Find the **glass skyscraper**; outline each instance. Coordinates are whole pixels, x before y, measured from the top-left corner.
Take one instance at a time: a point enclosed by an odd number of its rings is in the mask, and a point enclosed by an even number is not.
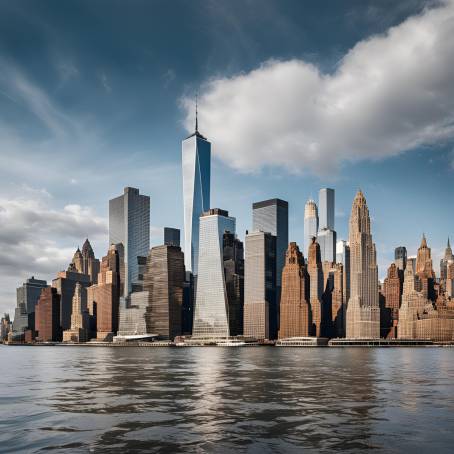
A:
[[[318,228],[319,224],[318,209],[316,204],[314,200],[310,199],[305,203],[304,220],[304,251],[303,255],[307,257],[309,247],[312,242],[312,238],[317,236]]]
[[[199,220],[203,213],[210,208],[210,184],[211,162],[211,145],[209,141],[198,132],[197,121],[196,122],[196,131],[182,142],[182,162],[183,184],[184,220],[184,242],[185,264],[186,271],[190,271],[197,276],[199,241]]]
[[[131,292],[133,283],[137,281],[139,276],[139,266],[137,257],[142,256],[147,256],[150,248],[150,197],[148,196],[139,194],[139,189],[129,187],[124,188],[124,194],[109,201],[109,244],[122,244],[120,250],[120,271],[123,288],[123,296],[128,296]]]
[[[320,245],[321,261],[335,262],[336,258],[336,233],[334,229],[335,211],[335,194],[334,189],[328,188],[322,188],[319,192],[319,203],[318,207],[319,209],[318,213],[319,217],[319,227],[317,235],[317,241]]]
[[[223,259],[223,242],[225,232],[235,233],[236,223],[235,218],[228,216],[228,212],[220,209],[210,209],[200,219],[200,242],[198,274],[193,331],[193,338],[205,339],[229,337],[228,299],[225,281]]]

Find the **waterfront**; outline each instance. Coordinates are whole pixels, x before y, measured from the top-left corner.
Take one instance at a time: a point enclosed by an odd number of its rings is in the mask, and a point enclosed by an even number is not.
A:
[[[454,348],[397,348],[391,349],[345,348],[340,349],[218,348],[172,349],[58,347],[36,348],[1,346],[0,404],[1,408],[0,447],[1,452],[35,452],[51,450],[55,452],[296,452],[333,451],[358,452],[369,449],[379,452],[451,452],[454,438]]]

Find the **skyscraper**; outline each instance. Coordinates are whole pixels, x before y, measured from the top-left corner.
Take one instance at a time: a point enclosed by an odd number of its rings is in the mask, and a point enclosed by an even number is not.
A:
[[[203,136],[198,132],[197,109],[196,112],[196,119],[195,132],[182,142],[182,162],[183,184],[184,220],[184,242],[185,264],[186,271],[190,271],[197,276],[199,242],[199,230],[200,218],[210,207],[210,186],[211,164],[211,143]]]
[[[406,247],[402,246],[395,248],[395,258],[394,262],[399,271],[403,272],[405,270],[407,261],[407,252]]]
[[[275,339],[277,335],[277,316],[276,293],[276,237],[270,233],[266,232],[253,232],[247,234],[245,240],[245,275],[244,318],[244,335],[260,339]]]
[[[311,335],[319,337],[326,333],[322,333],[324,325],[322,316],[324,315],[322,295],[323,297],[323,273],[320,255],[320,248],[314,236],[308,250],[308,262],[307,269],[310,281],[310,289],[309,300],[311,308],[312,320]]]
[[[35,315],[35,330],[37,333],[37,341],[47,342],[48,341],[61,341],[62,332],[60,322],[60,297],[55,288],[51,287],[43,288],[38,302],[36,306]]]
[[[454,256],[451,247],[449,238],[448,237],[447,244],[444,255],[440,262],[440,280],[445,281],[447,277],[448,271],[448,266],[452,263],[454,263]]]
[[[347,308],[347,338],[356,338],[361,339],[380,338],[380,316],[378,282],[378,271],[376,259],[376,250],[375,245],[372,241],[369,212],[365,198],[362,192],[358,191],[353,201],[349,229],[350,261],[350,297]]]
[[[303,255],[300,251],[296,243],[291,242],[287,250],[286,259],[282,277],[282,288],[280,306],[280,319],[279,338],[298,337],[310,336],[310,325],[311,315],[310,306],[308,300],[308,294],[309,284]]]
[[[150,197],[139,194],[139,190],[135,188],[127,187],[124,190],[124,194],[109,201],[109,245],[114,244],[121,244],[123,247],[119,248],[120,256],[121,277],[125,298],[132,290],[132,285],[138,278],[138,265],[137,256],[147,256],[149,250],[150,236]]]
[[[111,341],[118,330],[119,316],[120,275],[120,262],[118,250],[116,245],[111,245],[106,256],[102,258],[100,272],[98,276],[98,283],[87,288],[87,304],[91,315],[96,318],[96,339],[102,341]]]
[[[253,231],[269,232],[276,237],[276,300],[275,304],[277,313],[276,328],[273,327],[273,321],[270,321],[273,335],[277,337],[277,333],[279,322],[279,307],[281,286],[282,272],[284,266],[286,253],[288,245],[288,202],[280,199],[272,199],[253,203]]]
[[[319,192],[319,203],[318,207],[319,211],[319,230],[327,229],[334,230],[335,216],[335,193],[334,189],[328,188],[322,188]]]
[[[345,312],[350,295],[350,250],[349,246],[345,240],[339,240],[336,245],[336,262],[343,264],[343,269],[342,273],[343,277],[343,292],[344,314],[344,334],[345,332]]]
[[[31,278],[27,279],[25,283],[16,289],[17,301],[17,305],[15,309],[15,314],[13,322],[13,331],[17,333],[23,333],[28,328],[34,328],[35,307],[41,294],[42,289],[47,287],[47,281],[35,279],[33,275]]]
[[[195,307],[194,313],[193,338],[208,339],[229,337],[228,300],[224,273],[223,258],[224,232],[235,233],[235,218],[228,216],[228,212],[220,209],[210,209],[200,217],[199,260]]]
[[[63,331],[63,342],[84,342],[88,341],[89,315],[87,308],[87,303],[86,290],[78,281],[76,284],[72,301],[71,326],[69,330]]]
[[[431,256],[431,248],[428,247],[426,238],[424,234],[423,234],[420,246],[417,253],[416,264],[416,276],[419,278],[420,288],[425,298],[427,298],[433,301],[436,299],[434,285],[435,274],[433,268],[433,264]]]
[[[335,209],[335,194],[334,189],[326,188],[322,188],[319,192],[319,212],[318,210],[319,218],[319,226],[317,234],[317,241],[320,245],[321,261],[335,262],[336,256],[336,233],[334,229]]]
[[[175,228],[165,227],[164,228],[164,244],[167,245],[175,246],[180,247],[180,230]]]
[[[381,325],[381,337],[388,338],[397,338],[397,328],[401,298],[401,280],[399,276],[399,270],[395,263],[392,263],[388,269],[387,276],[384,281],[383,292],[385,300],[385,307],[381,309],[380,323]]]
[[[237,336],[243,334],[243,325],[244,287],[244,252],[243,243],[238,239],[234,233],[226,232],[223,237],[223,261],[225,281],[228,301],[229,328],[231,336]]]
[[[147,313],[147,319],[148,331],[162,338],[172,340],[177,336],[182,335],[182,316],[183,288],[185,276],[184,263],[184,255],[179,246],[166,244],[151,248],[147,261],[147,265],[144,277],[144,289],[149,291],[150,302]]]
[[[307,254],[310,246],[312,242],[312,238],[317,236],[319,228],[319,222],[318,211],[317,206],[314,200],[310,199],[305,203],[304,218],[304,252]]]

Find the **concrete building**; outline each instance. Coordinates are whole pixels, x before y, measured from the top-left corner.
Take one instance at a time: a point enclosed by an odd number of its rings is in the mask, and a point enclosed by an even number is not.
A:
[[[276,237],[270,233],[266,232],[254,232],[247,233],[245,241],[245,275],[244,318],[244,335],[258,339],[275,339],[277,336],[277,325],[276,288]]]
[[[312,242],[312,238],[316,238],[319,228],[319,222],[318,211],[317,206],[314,200],[310,199],[305,203],[304,220],[304,253],[308,254],[309,248]]]
[[[345,321],[346,305],[344,297],[344,266],[340,263],[334,263],[329,273],[332,275],[333,287],[331,297],[331,315],[332,319],[331,328],[331,333],[330,337],[336,337],[338,338],[345,337]]]
[[[164,227],[164,245],[166,245],[180,247],[180,230],[175,228],[168,227]]]
[[[450,243],[449,237],[447,243],[447,244],[443,258],[440,261],[440,279],[443,283],[446,281],[448,273],[448,266],[453,263],[454,263],[454,257]]]
[[[122,245],[118,249],[120,256],[120,270],[123,293],[122,297],[126,298],[132,290],[133,283],[138,280],[139,269],[138,256],[145,256],[148,254],[150,241],[150,197],[140,194],[138,189],[130,187],[125,187],[124,194],[109,201],[109,244]]]
[[[200,218],[210,207],[211,151],[211,143],[202,135],[198,132],[197,108],[196,106],[196,117],[195,132],[185,139],[182,143],[182,165],[183,187],[184,219],[184,239],[185,269],[194,275],[198,275],[199,232]]]
[[[77,343],[89,341],[89,315],[87,307],[87,293],[85,288],[77,281],[72,301],[71,325],[70,329],[63,331],[63,342],[75,342]]]
[[[398,270],[402,272],[403,273],[406,267],[407,259],[407,251],[406,247],[402,246],[398,246],[400,247],[395,248],[395,258],[394,262]]]
[[[310,305],[308,300],[309,292],[309,282],[303,255],[300,251],[296,243],[291,242],[287,250],[285,264],[282,276],[282,288],[280,306],[280,318],[279,339],[294,337],[306,337],[310,335],[311,317]]]
[[[227,211],[216,209],[210,209],[201,216],[200,221],[199,258],[195,306],[194,312],[193,339],[213,339],[226,338],[230,336],[229,324],[228,299],[224,273],[223,256],[224,236],[225,232],[235,233],[235,218],[229,216]]]
[[[164,245],[153,247],[150,251],[147,261],[147,266],[144,277],[144,290],[148,291],[150,296],[150,300],[147,313],[147,318],[148,332],[155,334],[160,338],[173,340],[177,336],[182,335],[182,317],[183,289],[185,276],[184,261],[184,255],[179,246],[166,244]]]
[[[421,290],[425,298],[435,301],[436,296],[434,287],[435,275],[433,268],[432,260],[431,255],[431,249],[428,247],[426,238],[424,234],[423,234],[420,246],[417,253],[416,264],[416,276],[418,277],[420,284],[420,288],[417,290]]]
[[[376,259],[376,249],[372,239],[369,212],[365,198],[362,192],[358,191],[353,201],[349,229],[350,261],[350,297],[347,308],[346,321],[346,337],[356,339],[374,339],[380,337],[380,315],[378,281],[378,271]]]
[[[57,289],[53,287],[43,288],[38,302],[35,308],[35,322],[36,340],[42,342],[57,342],[62,340],[62,332],[60,322],[60,296],[57,292]]]

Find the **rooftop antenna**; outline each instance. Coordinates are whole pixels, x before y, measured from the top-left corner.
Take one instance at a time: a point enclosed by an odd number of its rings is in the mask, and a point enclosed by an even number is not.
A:
[[[198,133],[198,92],[196,92],[195,107],[195,132]]]

